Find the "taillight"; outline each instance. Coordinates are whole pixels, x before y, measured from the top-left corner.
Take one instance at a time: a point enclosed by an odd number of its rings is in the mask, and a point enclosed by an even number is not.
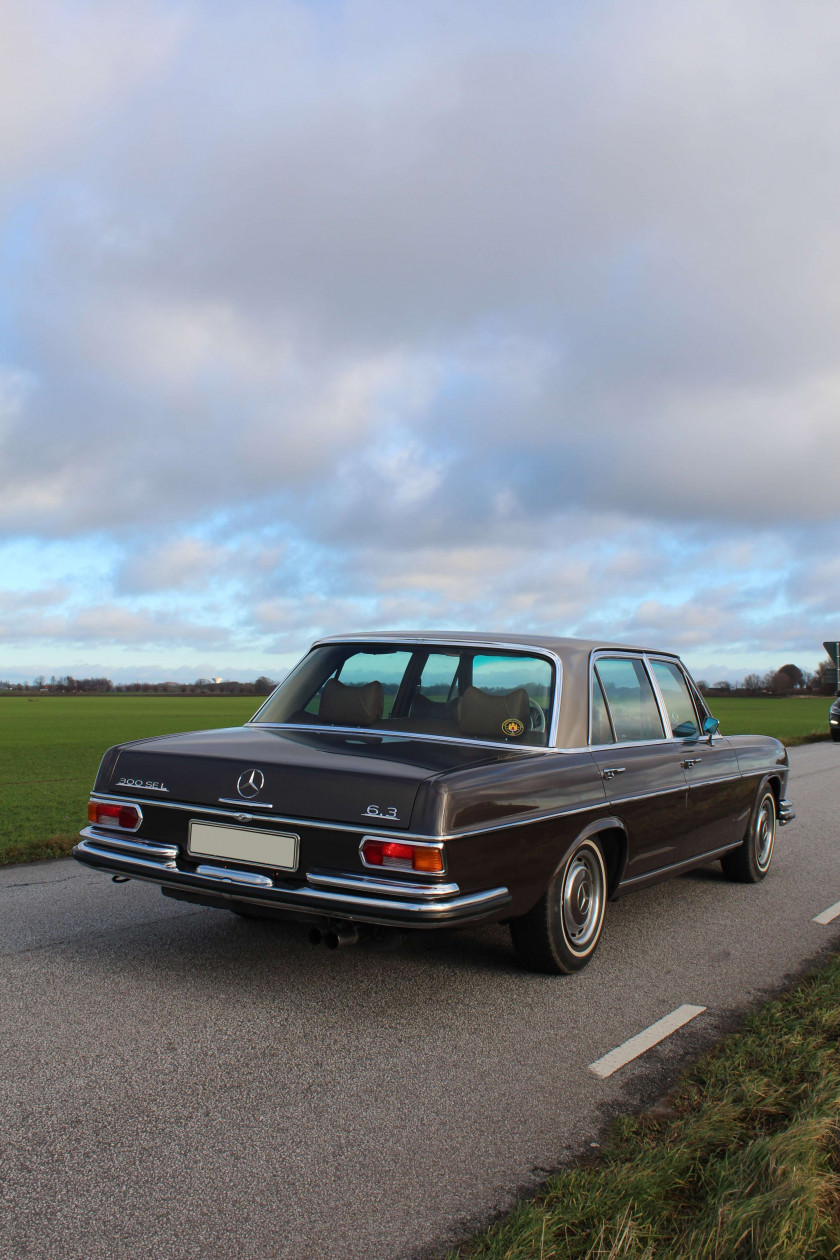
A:
[[[124,830],[135,831],[139,828],[142,818],[140,811],[133,805],[100,802],[91,800],[88,806],[88,818],[90,822],[98,825],[118,828]]]
[[[361,847],[362,859],[370,866],[433,874],[441,874],[444,869],[443,855],[440,848],[395,841],[366,838]]]

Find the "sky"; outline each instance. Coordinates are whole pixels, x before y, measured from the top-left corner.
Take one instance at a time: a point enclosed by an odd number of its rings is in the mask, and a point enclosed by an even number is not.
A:
[[[735,679],[791,661],[812,669],[840,625],[840,8],[828,0],[561,0],[405,0],[184,0],[0,0],[0,678],[104,674],[117,681],[281,676],[319,634],[380,629],[465,629],[588,636],[678,650],[697,677]]]

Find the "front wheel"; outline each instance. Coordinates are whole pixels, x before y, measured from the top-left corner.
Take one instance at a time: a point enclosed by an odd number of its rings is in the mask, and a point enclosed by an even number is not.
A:
[[[756,883],[764,879],[771,863],[776,829],[776,805],[775,796],[771,788],[766,787],[759,793],[744,840],[738,848],[726,854],[720,859],[722,868],[727,877],[737,882]]]
[[[603,855],[596,839],[585,839],[578,844],[562,866],[556,871],[540,901],[526,914],[509,922],[515,951],[521,962],[532,971],[551,974],[569,974],[582,968],[593,954],[602,932],[607,896],[607,878]]]

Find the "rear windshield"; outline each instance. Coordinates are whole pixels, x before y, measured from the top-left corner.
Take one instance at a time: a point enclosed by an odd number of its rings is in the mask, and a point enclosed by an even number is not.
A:
[[[526,653],[440,645],[374,644],[353,643],[319,646],[312,651],[276,690],[253,720],[262,723],[360,728],[453,737],[532,746],[546,746],[551,725],[554,690],[554,665],[546,658]]]

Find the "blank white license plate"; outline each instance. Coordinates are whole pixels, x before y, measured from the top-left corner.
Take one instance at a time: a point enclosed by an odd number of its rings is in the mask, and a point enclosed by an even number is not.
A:
[[[298,862],[299,837],[295,834],[259,830],[191,820],[189,826],[188,851],[193,856],[212,857],[261,865],[284,870],[296,870]]]

